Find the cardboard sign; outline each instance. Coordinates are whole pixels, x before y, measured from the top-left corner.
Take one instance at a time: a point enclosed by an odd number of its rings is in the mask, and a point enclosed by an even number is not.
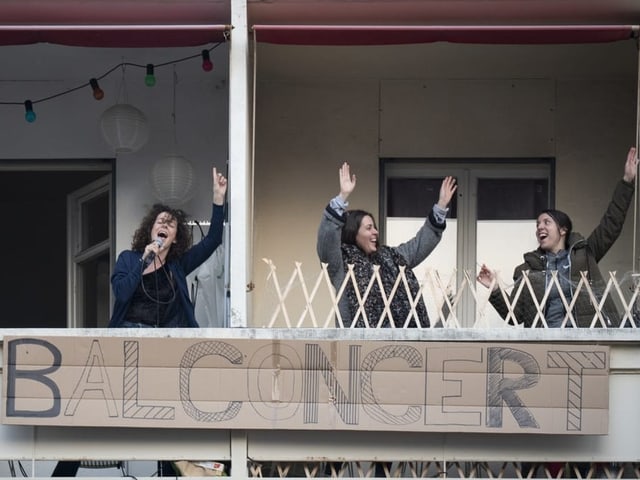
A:
[[[608,395],[609,347],[584,345],[373,341],[254,340],[246,339],[225,340],[184,338],[57,337],[4,337],[4,381],[2,393],[2,421],[6,424],[28,425],[250,429],[345,430],[577,434],[606,434],[608,430]]]

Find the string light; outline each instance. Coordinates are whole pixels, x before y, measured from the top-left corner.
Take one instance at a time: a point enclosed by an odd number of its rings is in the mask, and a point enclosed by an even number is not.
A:
[[[99,86],[97,79],[93,78],[91,78],[89,83],[93,91],[93,97],[97,100],[102,100],[104,97],[104,92]]]
[[[25,120],[29,123],[34,123],[36,119],[36,115],[33,109],[33,104],[31,100],[27,100],[24,102],[25,112]]]
[[[146,67],[145,85],[149,87],[153,87],[156,83],[156,81],[154,73],[154,65],[152,64],[147,64]]]
[[[155,65],[151,64],[143,65],[133,63],[125,62],[120,63],[111,68],[103,74],[92,79],[88,82],[78,86],[51,95],[46,97],[34,100],[20,101],[16,100],[12,101],[0,101],[0,106],[9,105],[17,106],[24,105],[25,111],[25,118],[27,122],[32,123],[36,120],[36,115],[33,109],[34,104],[51,100],[66,95],[70,94],[78,90],[84,89],[88,86],[92,88],[94,97],[97,101],[99,96],[91,80],[95,80],[97,85],[99,80],[103,79],[115,71],[126,66],[147,69],[147,75],[149,72],[147,67],[151,67],[152,81],[155,85],[155,76],[154,72],[156,68],[164,67],[170,65],[174,65],[186,61],[194,59],[204,59],[203,52],[197,54]],[[212,51],[225,42],[220,42],[207,50],[207,54]],[[98,90],[102,92],[103,98],[105,93],[98,86]],[[145,84],[147,84],[147,77],[145,77]],[[225,35],[225,39],[228,39],[228,35]]]
[[[209,51],[205,49],[201,51],[202,59],[202,69],[207,72],[211,71],[213,68],[213,64],[211,61]]]

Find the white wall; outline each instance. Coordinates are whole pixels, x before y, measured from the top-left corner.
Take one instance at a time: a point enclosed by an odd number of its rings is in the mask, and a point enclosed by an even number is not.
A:
[[[211,208],[211,167],[215,166],[226,171],[228,136],[228,46],[222,45],[210,52],[215,70],[206,73],[201,69],[200,51],[213,45],[185,48],[131,49],[85,48],[39,44],[35,45],[0,47],[0,61],[3,67],[0,77],[0,101],[7,102],[39,99],[68,90],[85,83],[92,77],[98,77],[123,62],[141,65],[155,64],[156,85],[151,88],[144,85],[145,69],[127,66],[124,74],[126,89],[122,92],[122,70],[118,69],[99,82],[106,95],[102,101],[94,100],[89,86],[72,93],[34,105],[38,120],[31,124],[24,121],[24,106],[0,105],[0,160],[35,159],[47,160],[113,158],[114,153],[101,136],[99,122],[102,112],[117,102],[124,103],[124,92],[128,101],[146,114],[150,128],[149,142],[139,152],[119,156],[116,163],[116,253],[130,246],[132,235],[147,207],[155,201],[148,178],[154,162],[173,148],[173,65],[159,65],[196,55],[196,58],[177,63],[176,111],[177,137],[180,153],[192,161],[198,181],[197,192],[193,199],[183,207],[194,219],[209,220]]]
[[[287,281],[297,262],[301,262],[309,286],[315,282],[319,266],[315,249],[315,235],[321,213],[328,200],[338,192],[338,167],[346,159],[359,179],[350,206],[378,212],[379,157],[519,157],[550,156],[556,158],[556,207],[570,212],[576,229],[588,234],[606,206],[615,183],[621,177],[627,149],[635,143],[637,54],[634,41],[611,44],[548,46],[504,46],[436,44],[374,47],[310,47],[258,45],[255,179],[256,209],[254,244],[254,311],[268,313],[276,298],[262,257],[274,260],[282,285]],[[630,218],[620,239],[602,263],[602,269],[631,270],[632,222]],[[265,321],[256,315],[255,327]]]

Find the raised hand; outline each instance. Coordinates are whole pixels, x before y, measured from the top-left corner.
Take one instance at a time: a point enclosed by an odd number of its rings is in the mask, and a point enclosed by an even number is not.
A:
[[[352,192],[355,188],[356,184],[356,174],[350,175],[350,167],[346,161],[340,168],[339,172],[340,186],[340,195],[343,201],[346,201],[348,197]]]
[[[449,205],[457,188],[456,179],[451,176],[446,176],[442,182],[439,195],[438,206],[444,209]]]
[[[217,168],[213,167],[212,175],[213,185],[213,203],[217,205],[223,205],[227,189],[227,179],[222,174],[217,172]]]
[[[631,147],[628,152],[627,159],[625,164],[624,173],[623,179],[627,182],[631,183],[635,180],[638,166],[638,159],[635,147]]]
[[[493,282],[493,289],[497,288],[496,275],[494,271],[489,269],[485,264],[483,264],[477,276],[477,281],[486,287],[490,288]]]

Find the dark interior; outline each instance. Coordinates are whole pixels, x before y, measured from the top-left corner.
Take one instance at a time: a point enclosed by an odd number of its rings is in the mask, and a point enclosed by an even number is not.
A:
[[[4,233],[0,235],[0,244],[3,255],[3,272],[0,278],[0,297],[2,305],[0,320],[0,328],[64,328],[67,324],[67,242],[66,202],[68,194],[104,175],[105,171],[40,171],[2,171],[0,175],[0,209],[3,213]],[[6,230],[15,227],[15,232]]]

